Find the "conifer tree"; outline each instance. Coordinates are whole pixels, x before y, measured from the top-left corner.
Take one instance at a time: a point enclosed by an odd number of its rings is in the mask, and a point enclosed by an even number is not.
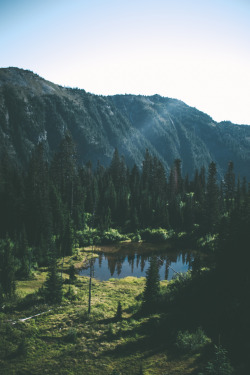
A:
[[[14,257],[14,245],[12,241],[8,237],[5,239],[0,240],[0,283],[2,291],[2,292],[5,296],[9,298],[13,296],[15,293],[16,285],[15,281],[15,277],[16,265]]]
[[[30,160],[28,172],[26,178],[26,200],[25,205],[26,209],[25,216],[25,225],[27,232],[29,243],[38,247],[40,245],[42,238],[48,244],[50,241],[52,233],[52,218],[51,213],[49,192],[50,188],[48,168],[48,164],[46,160],[44,145],[43,143],[39,143],[35,149]]]
[[[61,247],[62,255],[65,256],[72,255],[73,246],[74,238],[73,232],[72,223],[70,216],[68,216],[66,224],[63,232],[62,235],[61,242],[62,240]]]
[[[226,209],[229,210],[233,207],[234,203],[235,195],[235,182],[234,165],[232,161],[230,161],[228,165],[227,173],[225,174],[224,181],[224,190],[226,205]]]
[[[145,288],[143,293],[143,297],[144,307],[147,309],[151,309],[153,308],[159,294],[160,288],[160,283],[159,268],[157,258],[155,255],[150,258],[150,262],[149,267],[146,272],[146,283]]]
[[[215,228],[219,218],[219,191],[217,183],[217,170],[216,165],[214,162],[210,162],[208,173],[207,188],[205,206],[205,221],[206,229],[205,227],[206,232],[214,232]]]
[[[62,197],[63,202],[66,204],[67,208],[70,212],[71,217],[72,216],[75,203],[76,186],[78,182],[78,170],[76,160],[76,148],[71,136],[68,132],[60,143],[59,150],[55,155],[52,161],[50,171],[53,182],[58,189]]]
[[[74,283],[76,279],[76,270],[73,264],[70,266],[69,273],[69,277],[70,283]]]
[[[58,272],[57,266],[57,262],[55,256],[53,255],[50,261],[47,278],[45,284],[45,297],[48,302],[53,304],[56,303],[60,303],[62,299],[62,283],[61,278]]]
[[[27,240],[25,228],[24,227],[22,231],[20,234],[17,244],[17,248],[18,256],[20,260],[21,264],[21,266],[19,270],[19,275],[24,278],[25,278],[29,277],[30,273],[31,265],[31,257],[30,250],[28,246],[28,242]]]

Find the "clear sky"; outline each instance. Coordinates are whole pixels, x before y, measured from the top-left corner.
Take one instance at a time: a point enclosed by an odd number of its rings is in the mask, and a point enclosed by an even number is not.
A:
[[[229,120],[235,123],[250,125],[250,0],[88,0],[0,0],[0,67],[14,66],[25,69],[29,69],[46,79],[63,86],[78,87],[95,94],[134,94],[151,95],[156,94],[179,99],[213,117],[215,121]]]

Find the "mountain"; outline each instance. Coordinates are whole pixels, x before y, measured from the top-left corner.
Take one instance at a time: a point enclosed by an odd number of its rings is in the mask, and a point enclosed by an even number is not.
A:
[[[250,126],[244,125],[236,125],[229,122],[217,123],[209,116],[195,109],[176,99],[165,98],[158,95],[151,96],[119,95],[105,97],[91,94],[83,90],[59,86],[47,81],[30,71],[14,68],[1,68],[0,73],[0,154],[7,154],[17,163],[21,166],[26,166],[34,147],[39,141],[44,140],[47,147],[48,158],[54,153],[65,133],[69,131],[77,145],[80,163],[85,163],[90,159],[94,165],[99,161],[106,166],[110,161],[116,147],[131,166],[134,162],[141,167],[146,149],[161,160],[168,171],[176,158],[182,159],[183,172],[193,175],[195,168],[200,168],[203,164],[206,168],[212,160],[216,162],[219,173],[222,177],[230,160],[234,161],[235,169],[242,176],[250,177]]]

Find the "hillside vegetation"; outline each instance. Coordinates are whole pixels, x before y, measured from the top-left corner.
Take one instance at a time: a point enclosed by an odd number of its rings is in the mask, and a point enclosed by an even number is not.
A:
[[[183,172],[192,176],[196,168],[207,167],[212,160],[216,163],[221,177],[225,172],[228,161],[233,159],[236,168],[241,177],[250,177],[248,165],[250,160],[250,127],[235,125],[229,122],[217,123],[209,116],[195,109],[176,99],[164,98],[157,95],[151,97],[130,95],[119,95],[106,97],[89,94],[83,90],[61,87],[45,80],[29,71],[14,68],[0,69],[0,149],[2,153],[7,153],[19,164],[26,165],[37,142],[45,139],[47,148],[48,158],[52,156],[67,131],[71,133],[74,141],[77,145],[79,161],[85,163],[90,160],[95,166],[98,160],[105,166],[110,162],[115,148],[123,155],[129,165],[137,164],[141,168],[144,155],[146,149],[160,160],[168,172],[175,158],[181,159],[183,163]]]

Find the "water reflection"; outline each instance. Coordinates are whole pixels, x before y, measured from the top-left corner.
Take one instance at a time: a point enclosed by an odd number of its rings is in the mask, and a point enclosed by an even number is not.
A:
[[[108,253],[99,251],[99,257],[93,259],[94,267],[94,278],[101,280],[107,280],[111,278],[123,278],[129,276],[142,277],[146,277],[146,271],[149,265],[149,260],[152,254],[152,249],[140,247],[135,248],[135,246],[131,249],[128,245],[126,248],[122,248],[116,249],[117,251],[113,253]],[[175,273],[175,271],[178,273],[186,272],[191,267],[191,263],[194,258],[193,252],[189,251],[180,251],[168,249],[161,249],[158,251],[154,251],[153,253],[157,256],[159,264],[159,272],[161,280],[171,280]],[[80,275],[89,276],[89,267],[80,270]],[[105,249],[107,252],[107,247]]]

